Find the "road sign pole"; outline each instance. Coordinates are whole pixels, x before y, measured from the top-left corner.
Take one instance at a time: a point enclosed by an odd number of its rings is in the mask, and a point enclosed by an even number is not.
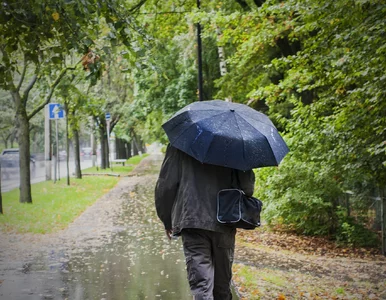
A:
[[[45,155],[45,175],[46,181],[48,181],[52,179],[51,168],[51,157],[52,159],[51,152],[51,135],[50,137],[51,128],[49,112],[49,105],[45,105],[45,121],[44,125],[45,133],[44,143]]]
[[[58,129],[58,118],[54,121],[56,121],[56,159],[58,174],[58,180],[60,180],[60,169],[59,152],[59,146]]]
[[[112,166],[110,162],[110,120],[106,120],[107,130],[107,144],[108,160],[108,164],[111,170],[112,170]]]
[[[108,160],[108,164],[111,170],[112,171],[113,171],[112,166],[110,163],[110,122],[111,116],[109,112],[107,112],[106,111],[105,116],[107,131],[107,144]]]
[[[57,162],[56,162],[57,160],[56,155],[52,155],[53,164],[54,168],[54,183],[56,183],[57,177],[56,178],[57,174]],[[51,150],[53,152],[54,152],[52,148]],[[53,144],[52,147],[53,149]]]

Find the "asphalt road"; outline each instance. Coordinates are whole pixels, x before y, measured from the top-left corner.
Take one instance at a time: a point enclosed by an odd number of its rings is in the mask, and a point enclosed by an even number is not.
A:
[[[12,172],[11,176],[7,179],[5,175],[1,180],[1,191],[6,192],[16,188],[19,186],[19,176],[18,171],[14,171],[16,172]],[[44,162],[37,161],[35,166],[35,170],[33,173],[31,170],[31,182],[32,184],[40,182],[45,181],[45,169]],[[61,161],[59,168],[59,175],[58,177],[61,181],[67,177],[67,172],[66,161]],[[90,159],[81,161],[81,169],[85,169],[92,166],[92,160]],[[69,167],[70,177],[74,173],[75,165],[74,161],[69,161]],[[54,172],[54,168],[52,166],[52,179],[54,178],[53,176]]]

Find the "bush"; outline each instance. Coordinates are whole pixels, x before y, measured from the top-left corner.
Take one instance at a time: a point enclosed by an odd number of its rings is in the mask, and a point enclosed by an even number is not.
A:
[[[293,231],[299,234],[325,236],[334,237],[340,244],[347,244],[355,247],[376,246],[380,243],[376,234],[365,227],[367,216],[359,209],[364,201],[355,201],[353,208],[357,213],[356,218],[348,217],[346,210],[339,206],[338,199],[344,197],[339,182],[328,165],[316,162],[310,162],[300,161],[289,154],[278,168],[265,168],[256,170],[256,196],[264,201],[263,216],[269,226],[274,227],[279,227],[283,230]]]
[[[292,157],[288,157],[282,163],[279,168],[261,169],[256,172],[257,182],[257,196],[262,199],[265,203],[264,215],[269,225],[280,225],[297,232],[297,233],[311,235],[325,235],[330,234],[335,231],[337,217],[335,212],[336,200],[341,193],[336,181],[328,172],[328,168],[321,168],[319,164],[301,162]]]
[[[340,244],[344,244],[349,245],[355,247],[377,247],[379,244],[379,239],[376,233],[370,230],[363,225],[357,221],[352,217],[346,215],[342,210],[338,210],[339,222],[340,225],[336,233],[335,237],[336,241]]]

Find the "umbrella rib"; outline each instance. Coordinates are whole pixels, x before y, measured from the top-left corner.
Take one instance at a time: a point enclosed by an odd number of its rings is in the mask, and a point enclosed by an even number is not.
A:
[[[203,161],[205,161],[206,156],[213,144],[213,138],[209,146],[210,147],[208,147],[204,157]],[[225,113],[228,113],[226,112],[222,112],[224,113],[218,114],[221,115]],[[227,121],[225,120],[221,123],[225,123]],[[214,131],[213,133],[215,133]]]
[[[272,124],[266,123],[260,120],[256,119],[253,117],[248,115],[247,117],[253,119],[255,121],[263,124],[273,128],[273,129],[277,130],[275,126]],[[248,121],[245,122],[247,122],[253,127]],[[245,120],[244,116],[243,119]]]
[[[262,135],[266,140],[268,144],[269,145],[270,145],[272,152],[273,155],[276,161],[276,156],[272,148],[272,146],[267,137],[263,134]],[[254,130],[258,131],[252,124],[245,119],[243,118],[245,122],[247,122]],[[274,126],[273,128],[276,130],[276,129]],[[266,125],[268,124],[262,123]]]
[[[243,135],[237,119],[234,114],[234,117],[236,121],[237,126],[241,135],[242,137]],[[244,162],[245,160],[245,148],[244,139],[242,139],[243,143],[242,142],[243,148],[243,152],[242,150],[243,156]],[[250,124],[249,121],[248,124]]]

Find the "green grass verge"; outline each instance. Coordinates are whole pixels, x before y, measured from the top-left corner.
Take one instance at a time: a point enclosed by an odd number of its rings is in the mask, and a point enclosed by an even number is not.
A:
[[[2,194],[4,215],[0,215],[0,230],[5,232],[30,233],[39,233],[44,234],[58,231],[65,228],[89,206],[115,186],[119,179],[118,177],[104,176],[87,176],[82,179],[70,178],[71,186],[66,186],[66,179],[56,183],[49,181],[31,185],[33,204],[23,204],[19,203],[19,190],[16,189]],[[114,173],[121,174],[128,174],[144,158],[148,156],[148,153],[128,159],[125,166],[113,166]],[[94,173],[99,174],[108,173],[112,173],[110,170],[103,170],[96,171],[96,168],[90,168],[82,171],[82,173]]]
[[[125,167],[120,164],[113,164],[112,166],[112,170],[111,168],[107,169],[103,169],[95,167],[92,167],[82,170],[82,174],[111,174],[128,175],[140,161],[149,155],[150,154],[144,154],[140,155],[134,156],[130,158],[125,162]]]
[[[18,189],[3,193],[3,202],[4,214],[0,216],[0,230],[7,232],[12,231],[20,233],[51,233],[65,228],[90,205],[116,185],[119,180],[117,177],[104,176],[102,177],[85,177],[82,179],[71,178],[71,183],[68,187],[65,180],[55,183],[51,181],[43,182],[32,185],[32,192],[33,204],[25,204],[19,203],[19,193]]]

